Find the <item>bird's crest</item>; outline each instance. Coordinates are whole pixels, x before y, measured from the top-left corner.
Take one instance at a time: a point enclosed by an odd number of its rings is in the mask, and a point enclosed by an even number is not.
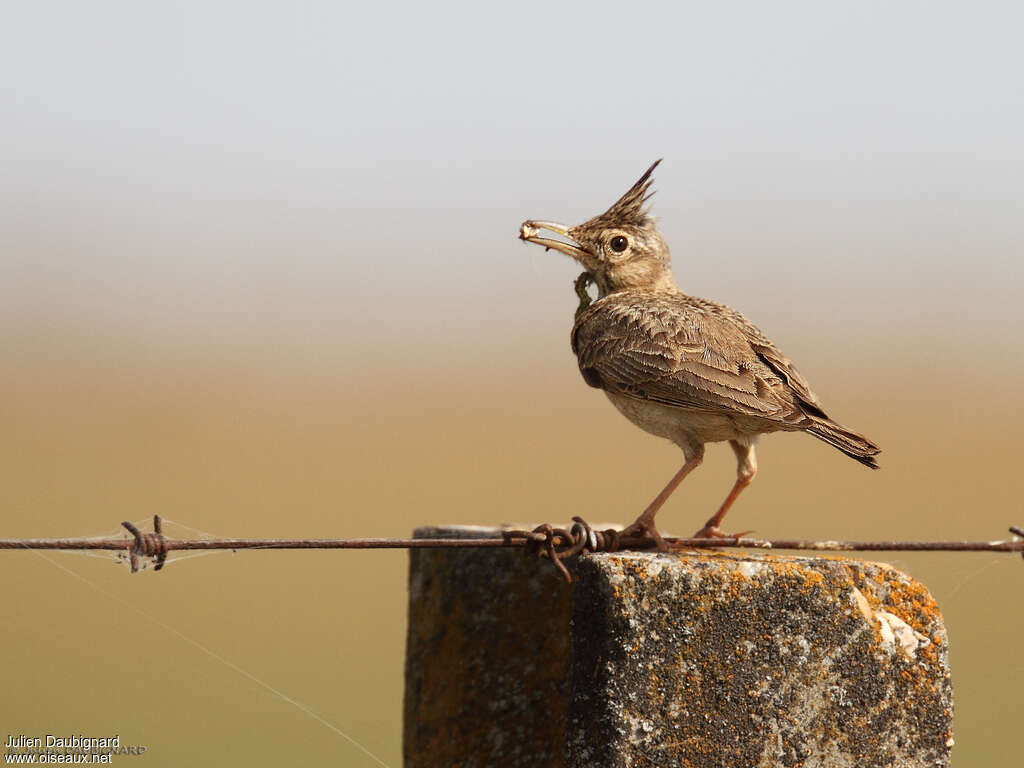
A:
[[[654,170],[660,163],[662,159],[658,159],[650,166],[631,188],[604,213],[591,220],[587,225],[608,226],[628,226],[645,227],[652,222],[645,204],[653,194],[649,189],[653,182],[652,175]]]

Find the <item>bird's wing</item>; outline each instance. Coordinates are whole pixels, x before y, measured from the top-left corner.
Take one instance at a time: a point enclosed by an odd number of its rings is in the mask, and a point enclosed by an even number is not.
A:
[[[791,423],[804,419],[798,387],[814,398],[803,379],[765,337],[762,342],[750,335],[744,324],[756,331],[742,316],[720,305],[676,294],[623,294],[605,296],[579,315],[573,333],[573,347],[585,379],[592,385],[634,397],[674,406],[738,414]]]
[[[809,384],[785,355],[769,340],[767,336],[741,314],[727,306],[698,299],[696,301],[727,319],[742,330],[751,348],[766,365],[789,386],[792,391],[799,399],[805,411],[819,417],[827,418],[817,397],[811,389]]]
[[[764,363],[785,382],[799,399],[803,410],[820,418],[829,418],[823,410],[819,400],[810,387],[808,383],[790,361],[770,342],[764,344],[751,339],[751,347]]]

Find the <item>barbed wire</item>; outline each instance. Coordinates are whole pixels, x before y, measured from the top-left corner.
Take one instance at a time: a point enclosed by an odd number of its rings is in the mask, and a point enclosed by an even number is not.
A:
[[[106,550],[127,552],[133,574],[138,571],[140,558],[152,558],[155,570],[162,569],[171,551],[212,550],[373,549],[474,548],[499,548],[522,547],[550,560],[569,582],[572,577],[562,561],[585,551],[592,552],[654,549],[656,543],[648,537],[623,535],[616,529],[595,530],[581,517],[573,517],[573,526],[566,528],[543,524],[531,530],[503,530],[500,536],[476,538],[421,538],[265,539],[241,538],[176,539],[164,537],[161,516],[154,515],[152,533],[145,533],[129,521],[121,524],[132,536],[101,538],[0,539],[0,550]],[[752,538],[747,536],[723,538],[689,538],[663,537],[671,551],[698,549],[728,548],[821,551],[951,551],[1016,552],[1024,556],[1024,528],[1012,525],[1009,530],[1015,538],[1008,540],[980,541],[854,541]]]

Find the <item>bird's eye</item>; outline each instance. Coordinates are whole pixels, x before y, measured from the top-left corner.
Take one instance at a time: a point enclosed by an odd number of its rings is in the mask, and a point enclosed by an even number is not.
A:
[[[628,240],[625,236],[619,235],[612,238],[609,243],[611,249],[616,252],[621,252],[625,251],[629,244]]]

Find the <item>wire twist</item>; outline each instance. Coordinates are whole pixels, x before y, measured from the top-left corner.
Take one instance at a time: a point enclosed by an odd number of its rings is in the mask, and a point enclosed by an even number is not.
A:
[[[575,515],[571,529],[557,528],[547,523],[539,525],[531,531],[511,530],[502,533],[507,542],[514,538],[525,538],[527,552],[536,556],[548,558],[569,584],[573,580],[570,572],[562,561],[584,552],[613,552],[619,550],[620,540],[620,533],[617,529],[595,530],[581,517]]]

